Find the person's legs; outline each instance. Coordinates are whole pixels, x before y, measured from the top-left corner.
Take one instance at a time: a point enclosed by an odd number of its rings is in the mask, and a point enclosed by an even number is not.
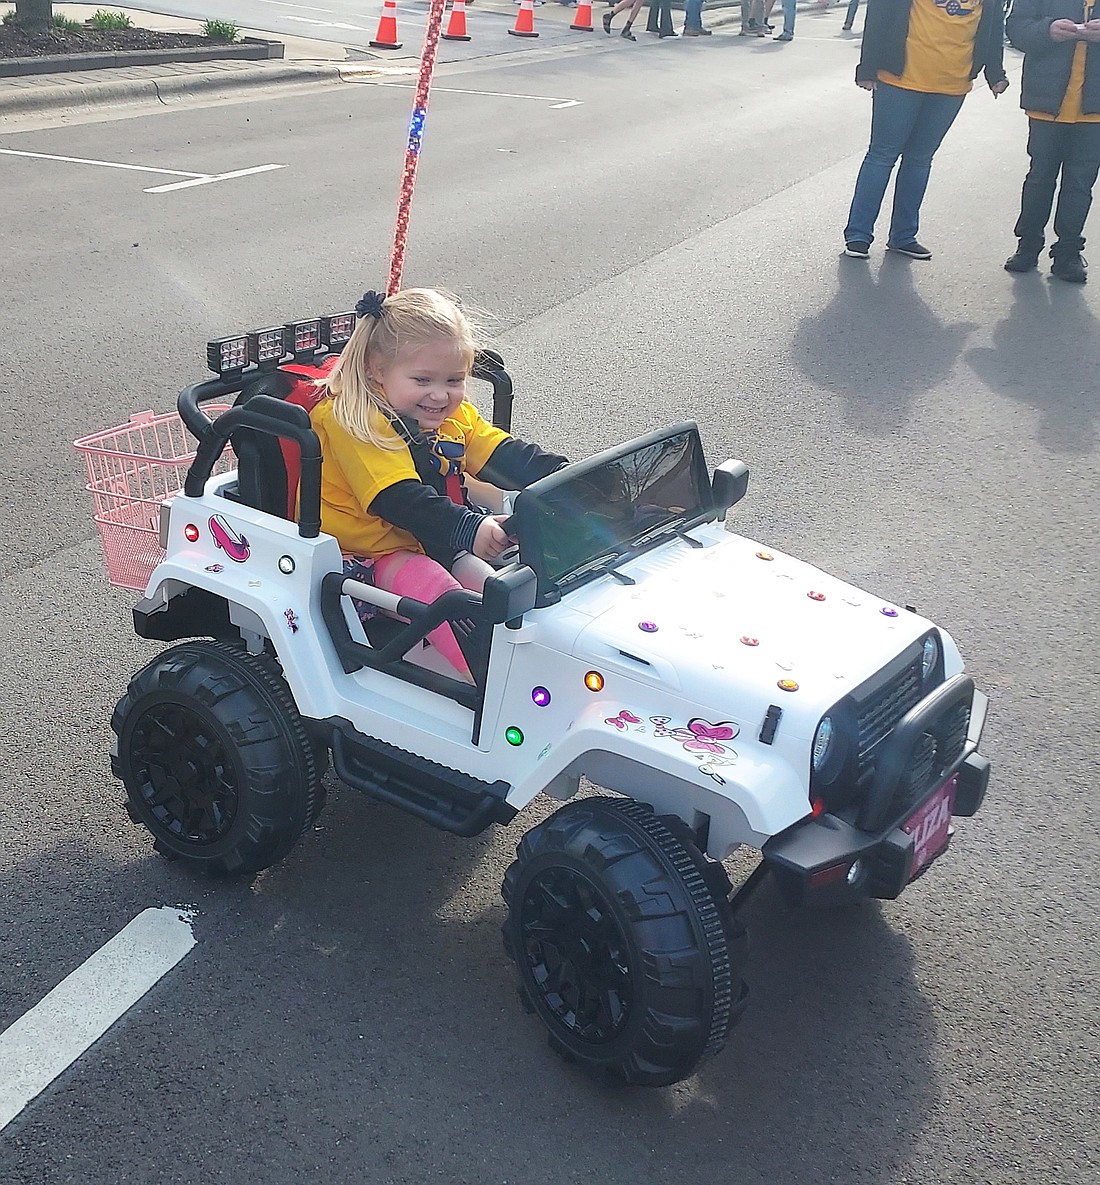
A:
[[[859,171],[844,237],[846,242],[864,242],[869,244],[874,241],[874,227],[892,171],[911,133],[919,107],[920,94],[879,82],[872,93],[872,119],[870,145]]]
[[[793,38],[796,18],[796,0],[782,0],[782,6],[784,18],[783,27],[779,40],[789,40]]]
[[[860,0],[850,0],[843,25],[842,29],[846,31],[851,30],[859,8]]]
[[[374,566],[374,586],[402,597],[407,596],[425,603],[432,603],[446,592],[462,587],[458,581],[438,563],[422,554],[407,552],[398,552],[376,559]],[[462,678],[472,682],[472,676],[450,625],[445,622],[428,633],[427,637]]]
[[[659,34],[660,38],[673,37],[677,36],[673,25],[671,9],[671,0],[659,0],[659,23],[658,21]]]
[[[965,96],[917,93],[919,104],[918,112],[904,146],[896,180],[888,245],[904,246],[914,242],[918,233],[920,208],[927,186],[933,157],[962,106]]]
[[[1051,256],[1079,255],[1085,246],[1083,230],[1092,202],[1092,192],[1100,167],[1100,123],[1082,123],[1063,125],[1065,133],[1057,207],[1055,213],[1054,227],[1056,239],[1051,248]]]
[[[620,0],[620,3],[613,12],[617,12],[621,8],[625,8],[629,2],[630,11],[626,22],[620,36],[629,40],[637,40],[632,31],[632,26],[642,6],[643,0]]]
[[[1062,165],[1062,133],[1068,125],[1059,125],[1051,121],[1029,119],[1029,132],[1027,148],[1030,164],[1022,189],[1020,214],[1014,228],[1014,233],[1018,239],[1020,253],[1038,257],[1044,247],[1045,229],[1050,217],[1059,171]]]
[[[685,10],[683,30],[685,35],[698,35],[702,28],[702,0],[685,0]]]

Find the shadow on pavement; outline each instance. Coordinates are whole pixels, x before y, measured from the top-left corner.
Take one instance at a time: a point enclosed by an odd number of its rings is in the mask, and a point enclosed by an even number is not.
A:
[[[925,265],[887,253],[879,265],[841,256],[838,263],[836,292],[821,312],[804,320],[792,338],[791,361],[816,385],[833,391],[845,401],[846,422],[861,432],[883,437],[902,428],[908,421],[914,399],[942,381],[950,372],[976,322],[945,323],[921,298],[914,287],[913,269]]]
[[[989,388],[1039,411],[1038,443],[1054,453],[1086,454],[1097,446],[1100,380],[1100,325],[1087,304],[1083,289],[1036,272],[1012,278],[1014,300],[1008,315],[993,328],[992,346],[970,349],[964,359]]]

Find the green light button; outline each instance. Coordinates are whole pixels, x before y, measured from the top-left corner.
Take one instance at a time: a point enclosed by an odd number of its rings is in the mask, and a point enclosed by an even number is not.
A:
[[[524,740],[523,732],[517,727],[511,726],[505,730],[505,738],[510,745],[517,746],[521,745]]]

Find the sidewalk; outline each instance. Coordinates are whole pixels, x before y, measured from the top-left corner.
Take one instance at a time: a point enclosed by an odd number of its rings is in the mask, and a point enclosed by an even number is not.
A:
[[[57,110],[83,109],[102,104],[164,104],[191,96],[233,92],[243,87],[344,81],[375,73],[411,74],[419,65],[419,26],[415,38],[408,38],[402,51],[375,51],[348,47],[334,42],[288,36],[263,30],[242,29],[240,35],[274,39],[284,44],[284,58],[264,61],[217,60],[122,67],[0,78],[0,130],[6,117]],[[200,32],[202,22],[106,5],[112,11],[125,12],[137,27],[166,32]],[[536,6],[535,23],[566,29],[576,20],[577,8],[548,0]],[[511,0],[470,0],[470,20],[489,12],[511,24],[519,7]],[[740,4],[719,1],[704,14],[708,27],[718,27],[740,20]],[[54,13],[83,22],[104,4],[54,4]],[[598,33],[606,4],[601,0],[592,4],[593,25]],[[428,8],[422,0],[414,5],[416,18],[421,18]],[[515,52],[520,52],[539,41],[517,41]]]

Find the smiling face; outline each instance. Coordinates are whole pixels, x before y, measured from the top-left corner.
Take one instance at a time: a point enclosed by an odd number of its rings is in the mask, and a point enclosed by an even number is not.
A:
[[[467,373],[465,362],[456,343],[447,339],[439,339],[422,345],[403,345],[392,360],[372,358],[369,365],[370,376],[389,404],[399,415],[413,418],[422,430],[435,431],[458,407],[465,397]]]

